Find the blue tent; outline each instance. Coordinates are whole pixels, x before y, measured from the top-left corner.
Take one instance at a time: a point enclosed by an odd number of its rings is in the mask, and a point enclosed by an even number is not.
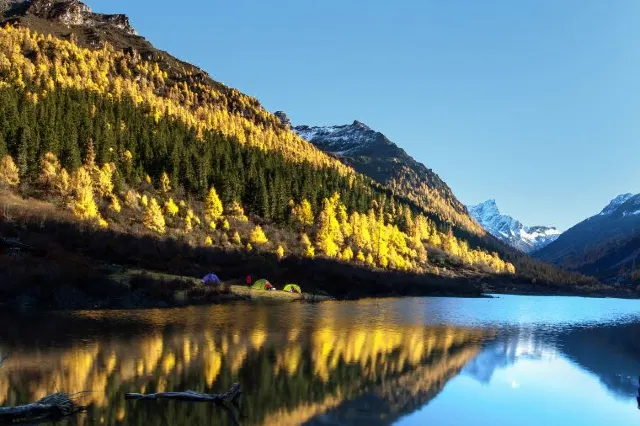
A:
[[[222,283],[221,282],[217,275],[213,274],[214,273],[209,273],[201,281],[203,285],[219,285]]]

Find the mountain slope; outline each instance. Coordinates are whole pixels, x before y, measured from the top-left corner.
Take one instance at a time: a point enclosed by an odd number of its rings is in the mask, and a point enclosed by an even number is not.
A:
[[[448,200],[448,217],[457,217],[455,223],[464,223],[466,230],[473,230],[472,234],[466,233],[463,237],[474,245],[499,253],[515,265],[517,269],[529,280],[548,283],[566,283],[595,286],[595,280],[576,274],[568,274],[564,271],[536,260],[514,248],[507,242],[487,232],[473,219],[469,215],[466,208],[457,200],[448,186],[434,173],[424,165],[418,162],[385,136],[356,120],[351,125],[325,126],[313,126],[301,125],[293,127],[294,131],[324,151],[329,153],[355,169],[382,183],[388,183],[394,188],[402,188],[401,194],[410,194],[409,198],[416,201],[419,206],[433,201]],[[531,246],[539,246],[555,238],[558,233],[554,228],[540,227],[528,227],[521,237]],[[288,128],[291,124],[284,112],[278,110],[277,115]],[[458,234],[459,229],[454,228],[453,233]],[[439,202],[435,204],[441,207],[444,203]]]
[[[407,195],[410,199],[448,220],[480,235],[485,232],[469,217],[463,204],[458,201],[449,187],[437,174],[415,159],[381,133],[372,129],[356,119],[351,125],[315,126],[300,125],[292,128],[296,133],[322,150],[337,157],[360,173],[388,186],[398,193]],[[442,206],[435,209],[431,206]]]
[[[592,281],[532,261],[484,232],[435,175],[423,180],[419,163],[406,177],[391,166],[401,153],[388,155],[386,167],[396,174],[383,183],[355,171],[342,156],[330,155],[293,133],[287,123],[264,109],[257,100],[211,79],[206,73],[159,50],[136,34],[123,15],[98,15],[76,0],[34,0],[25,2],[4,2],[2,13],[5,25],[0,31],[0,169],[0,182],[4,173],[14,174],[6,183],[28,205],[27,197],[38,197],[76,219],[78,228],[96,226],[133,239],[144,237],[166,250],[177,240],[192,248],[192,260],[199,263],[198,250],[233,250],[238,256],[263,254],[268,264],[274,257],[313,258],[316,264],[330,265],[326,270],[362,269],[374,275],[385,269],[414,273],[417,280],[467,278],[484,278],[497,272],[504,283],[515,270],[504,258],[518,262],[521,278],[546,283],[594,285]],[[151,262],[136,253],[112,246],[108,251],[93,250],[92,259],[111,261],[109,251],[132,254],[128,262]],[[177,258],[153,254],[154,266],[173,273],[181,271]],[[65,247],[87,251],[89,242]],[[339,274],[322,282],[339,282],[345,277]],[[42,232],[57,236],[52,227],[44,227]],[[8,226],[18,236],[24,232]],[[344,294],[350,294],[350,288],[340,288]]]
[[[616,276],[620,268],[631,265],[634,261],[637,243],[637,238],[640,232],[640,194],[621,194],[615,198],[597,214],[579,223],[563,233],[558,239],[534,254],[539,259],[574,270],[581,271],[600,277],[611,279]]]
[[[470,214],[484,229],[505,243],[526,253],[530,253],[546,246],[558,238],[561,233],[557,228],[542,226],[525,226],[520,222],[510,216],[501,214],[495,200],[488,200],[477,205],[467,207]]]
[[[255,99],[211,80],[205,73],[158,50],[134,32],[125,15],[98,15],[77,0],[35,0],[4,5],[5,26],[0,29],[0,183],[2,200],[19,199],[26,221],[47,223],[54,218],[66,226],[19,229],[8,222],[0,232],[41,241],[58,241],[64,231],[65,254],[82,254],[90,270],[95,262],[111,261],[117,256],[91,247],[99,239],[105,242],[113,237],[109,252],[118,254],[119,262],[175,273],[188,268],[177,257],[199,264],[198,250],[232,251],[236,261],[244,256],[263,258],[273,276],[286,257],[325,266],[340,278],[329,277],[321,282],[345,282],[340,272],[356,268],[376,276],[386,270],[405,273],[419,280],[448,281],[464,277],[464,286],[478,292],[478,285],[468,283],[467,277],[513,276],[514,266],[506,262],[482,240],[470,241],[479,227],[466,214],[460,214],[438,194],[418,201],[362,174],[298,136]],[[20,282],[38,282],[26,264],[45,261],[25,258],[24,269],[5,265]],[[131,251],[117,245],[119,241],[149,239],[149,251]],[[171,251],[176,240],[190,247],[179,256],[165,256],[150,251]],[[14,297],[22,297],[23,286],[8,289]],[[69,244],[75,237],[89,239],[80,244]],[[75,227],[92,231],[78,236]],[[356,294],[344,286],[341,295]],[[38,209],[26,208],[44,202]],[[369,279],[369,291],[376,279]],[[405,277],[397,282],[412,282]],[[309,288],[313,283],[299,282]]]
[[[202,69],[179,60],[167,53],[154,48],[152,44],[137,34],[126,15],[107,15],[95,13],[79,0],[32,0],[7,2],[1,10],[4,23],[9,23],[63,39],[72,41],[79,46],[95,50],[109,46],[126,56],[131,56],[158,66],[160,72],[167,73],[163,82],[154,89],[155,99],[150,99],[154,115],[161,116],[168,112],[174,116],[184,118],[201,133],[208,130],[221,131],[224,135],[258,148],[276,151],[295,161],[312,163],[315,167],[332,167],[343,175],[354,174],[348,163],[339,161],[298,137],[279,117],[266,111],[257,100],[215,81]],[[427,187],[414,190],[413,184],[397,177],[393,180],[385,183],[394,190],[397,196],[405,197],[429,213],[431,218],[438,222],[451,224],[474,234],[483,235],[484,231],[464,212],[464,208],[452,195],[450,190],[432,192]],[[181,84],[186,84],[190,92],[179,95],[181,99],[187,99],[189,108],[185,111],[185,105],[167,101],[168,94],[184,90]],[[442,181],[436,176],[435,183],[442,186]]]

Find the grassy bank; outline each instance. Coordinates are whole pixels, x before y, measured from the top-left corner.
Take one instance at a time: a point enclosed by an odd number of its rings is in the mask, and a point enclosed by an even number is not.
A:
[[[152,287],[158,288],[164,283],[176,283],[173,289],[173,299],[175,304],[198,304],[199,300],[205,303],[209,300],[224,302],[238,300],[257,302],[293,302],[297,301],[310,302],[326,301],[332,299],[328,295],[313,293],[293,293],[282,291],[283,284],[275,291],[252,289],[249,285],[237,283],[239,280],[223,281],[219,287],[203,286],[199,278],[175,275],[146,270],[132,269],[123,269],[112,274],[108,277],[115,282],[127,285],[131,288],[135,287],[135,283],[144,280]]]

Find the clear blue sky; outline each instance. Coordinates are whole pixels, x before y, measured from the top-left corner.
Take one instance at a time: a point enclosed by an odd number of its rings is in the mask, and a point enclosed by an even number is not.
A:
[[[440,175],[463,203],[472,204],[494,197],[502,211],[528,224],[554,225],[564,229],[593,214],[619,193],[640,191],[640,1],[636,0],[432,0],[334,0],[234,1],[87,0],[95,12],[127,13],[136,29],[158,47],[205,69],[216,79],[258,98],[268,110],[286,110],[294,124],[328,125],[349,123],[357,119],[382,132]]]

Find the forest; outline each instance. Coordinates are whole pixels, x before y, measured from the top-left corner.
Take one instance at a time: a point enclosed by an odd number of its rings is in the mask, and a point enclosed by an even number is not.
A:
[[[370,267],[440,274],[440,267],[429,260],[429,252],[448,259],[448,263],[495,273],[514,274],[518,271],[528,277],[572,283],[594,284],[576,274],[571,275],[509,251],[497,244],[489,244],[482,229],[465,214],[460,214],[436,194],[420,200],[408,193],[396,193],[349,168],[283,128],[277,118],[261,108],[257,101],[236,91],[198,81],[186,66],[182,73],[164,71],[157,62],[144,61],[135,51],[121,52],[106,44],[96,51],[79,47],[73,42],[7,25],[0,34],[0,180],[24,195],[45,199],[70,210],[77,219],[124,232],[148,232],[160,238],[178,238],[198,245],[274,253],[280,258],[290,255],[308,257],[323,256]]]

